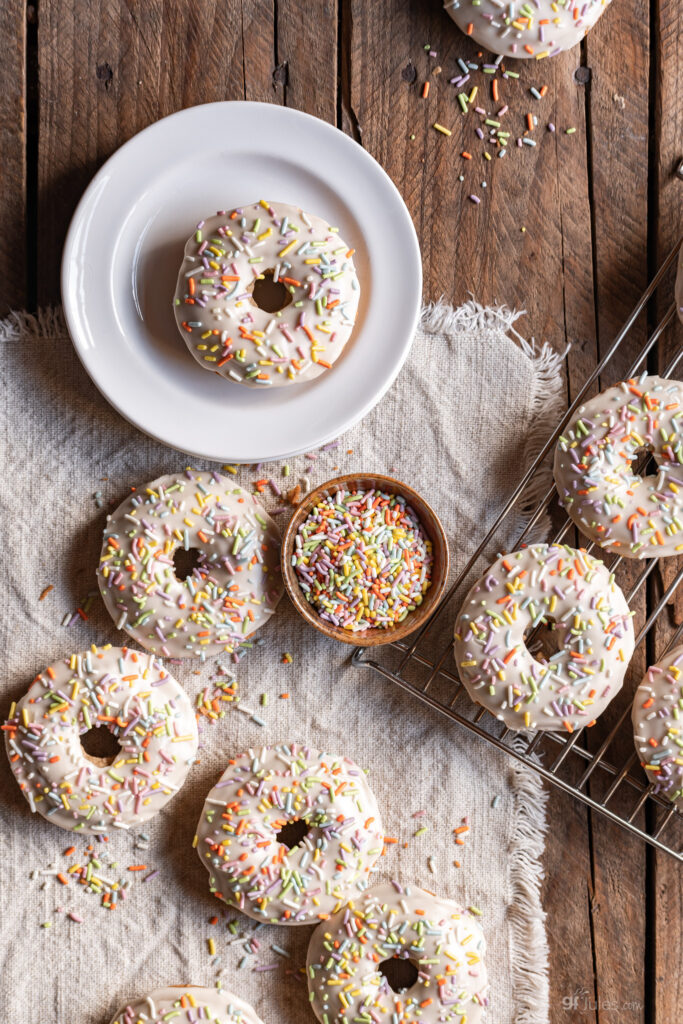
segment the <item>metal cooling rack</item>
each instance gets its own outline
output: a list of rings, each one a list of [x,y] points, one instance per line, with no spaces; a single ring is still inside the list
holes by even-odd
[[[573,413],[599,378],[603,387],[616,382],[610,365],[637,320],[648,308],[683,244],[682,237],[654,278],[609,349],[584,384],[563,419],[517,487],[490,530],[446,594],[434,615],[413,638],[375,648],[355,648],[352,661],[355,665],[372,669],[389,679],[427,705],[502,750],[593,809],[683,863],[683,816],[668,800],[654,793],[647,781],[634,748],[630,722],[631,700],[623,689],[607,711],[610,717],[615,704],[618,718],[598,745],[588,729],[572,733],[538,732],[531,736],[508,729],[487,711],[472,702],[459,679],[452,651],[452,624],[467,591],[465,583],[484,552],[493,550],[500,528],[515,507],[523,506],[527,489],[542,468]],[[683,579],[682,567],[657,601],[636,637],[636,651],[642,643],[647,665],[657,661],[683,637],[683,625],[676,629],[662,650],[655,651],[654,626]],[[676,317],[676,303],[672,302],[648,339],[636,361],[621,380],[645,370],[647,357],[655,350],[661,336]],[[556,507],[557,493],[553,484],[531,515],[523,532],[509,550],[518,548],[541,518]],[[621,584],[630,604],[661,560],[653,559],[644,563],[629,561],[631,566],[643,567],[636,579]],[[620,579],[624,572],[623,559],[602,552],[592,543],[584,544],[590,552],[595,549]],[[671,376],[683,358],[683,346],[664,369],[663,376]],[[568,517],[553,539],[559,543],[576,527]],[[448,628],[448,641],[440,646],[434,631],[438,623]]]

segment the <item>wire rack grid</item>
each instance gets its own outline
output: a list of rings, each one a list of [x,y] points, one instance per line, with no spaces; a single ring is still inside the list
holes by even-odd
[[[524,502],[525,492],[544,465],[576,408],[583,402],[594,382],[609,376],[610,364],[642,313],[647,310],[683,246],[682,237],[660,268],[612,344],[584,384],[562,420],[520,482],[489,531],[445,595],[433,616],[412,638],[374,648],[355,648],[352,663],[368,668],[389,679],[424,703],[524,764],[549,781],[651,845],[683,862],[683,816],[666,797],[656,794],[642,772],[633,742],[630,720],[631,702],[622,690],[617,717],[599,743],[588,742],[586,728],[569,734],[542,730],[532,735],[508,729],[487,711],[472,702],[458,677],[451,640],[439,646],[435,638],[435,625],[453,622],[467,591],[465,584],[484,552],[490,550],[512,510]],[[663,649],[655,652],[655,626],[683,579],[682,567],[661,593],[636,636],[636,652],[642,644],[648,665],[660,659],[683,638],[683,624],[668,634]],[[668,326],[676,319],[676,303],[669,304],[625,378],[642,372]],[[519,548],[543,517],[556,505],[557,493],[553,483],[531,515],[514,548]],[[630,576],[624,592],[630,605],[661,560],[652,559],[634,564],[644,566],[635,579]],[[670,377],[683,359],[683,347],[678,348],[661,375]],[[576,527],[568,517],[552,540],[560,543]],[[619,569],[625,559],[600,554],[619,580]],[[588,551],[596,550],[596,544],[585,543]],[[533,632],[526,643],[533,643]]]

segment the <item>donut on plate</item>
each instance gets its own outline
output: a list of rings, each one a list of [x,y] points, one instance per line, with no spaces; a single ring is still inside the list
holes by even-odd
[[[683,644],[674,649],[649,668],[635,695],[632,708],[632,718],[636,748],[649,780],[653,784],[655,792],[667,798],[683,813]]]
[[[276,387],[313,380],[331,367],[341,354],[354,328],[361,289],[353,262],[353,251],[328,222],[293,205],[261,201],[201,220],[187,242],[176,289],[174,307],[178,328],[191,354],[201,366],[239,384],[259,388]]]
[[[468,593],[456,620],[454,651],[460,677],[471,698],[512,729],[573,730],[591,723],[600,715],[621,688],[634,645],[632,615],[623,594],[604,564],[581,550],[562,545],[537,544],[498,558]],[[528,634],[546,624],[553,624],[558,650],[548,657],[538,658],[527,647]]]
[[[25,696],[13,707],[4,728],[6,747],[12,770],[31,809],[64,829],[87,834],[104,833],[112,829],[129,829],[144,822],[159,812],[181,787],[196,756],[198,737],[195,713],[184,690],[155,657],[128,649],[108,646],[83,652],[53,663],[36,677]],[[121,749],[111,758],[94,757],[86,753],[81,742],[84,735],[95,728],[105,728],[115,737]]]
[[[279,564],[280,537],[276,525],[255,497],[217,473],[188,470],[180,474],[165,476],[134,492],[108,517],[98,572],[100,591],[112,619],[145,649],[169,658],[204,658],[224,652],[232,653],[272,616],[283,590]],[[190,559],[183,569],[179,560]]]
[[[644,374],[608,389],[578,408],[557,444],[555,455],[554,474],[561,503],[579,529],[602,547],[624,557],[640,559],[683,554],[683,383]],[[656,472],[643,476],[636,469],[639,458],[651,451],[657,465]]]
[[[533,0],[533,4],[525,0],[446,0],[444,8],[462,31],[474,38],[477,43],[493,53],[507,57],[542,59],[572,48],[578,44],[606,10],[610,0]]]
[[[383,849],[383,834],[379,811],[363,771],[349,759],[293,744],[254,749],[230,761],[225,773],[207,796],[194,840],[201,860],[209,872],[212,893],[256,920],[289,925],[306,925],[326,918],[368,885],[368,876]]]
[[[221,989],[190,986],[173,986],[168,988],[157,990],[146,996],[133,1000],[118,1012],[111,1024],[181,1024],[197,1024],[204,1020],[219,1024],[263,1024],[251,1006],[230,992]]]
[[[454,903],[416,886],[393,883],[378,884],[351,899],[347,905],[315,929],[310,942],[307,959],[308,986],[312,1009],[321,1024],[346,1024],[366,1020],[375,1024],[419,1024],[480,1024],[488,1001],[488,983],[485,963],[486,941],[477,919]]]

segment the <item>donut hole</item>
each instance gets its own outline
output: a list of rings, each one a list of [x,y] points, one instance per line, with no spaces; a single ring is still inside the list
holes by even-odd
[[[379,971],[383,976],[392,990],[397,993],[404,992],[412,987],[418,979],[419,969],[412,959],[395,956],[382,961],[379,965]]]
[[[120,745],[116,736],[105,726],[95,726],[80,736],[80,742],[84,753],[89,760],[100,766],[104,766],[112,764],[120,752]]]
[[[300,845],[309,833],[310,829],[308,823],[302,819],[294,819],[286,823],[278,832],[276,837],[278,842],[286,847],[290,850]]]
[[[174,550],[173,557],[174,572],[177,579],[181,582],[185,581],[200,566],[202,558],[202,553],[197,549],[191,548],[188,550],[179,547]]]
[[[283,282],[274,280],[274,269],[272,268],[264,271],[254,282],[250,288],[255,305],[262,310],[269,313],[278,313],[291,303],[293,298],[291,293]]]
[[[529,652],[535,660],[544,663],[561,650],[564,645],[564,639],[565,627],[563,623],[558,624],[552,616],[546,616],[544,622],[535,627],[529,627],[524,634],[524,642]]]
[[[649,476],[657,476],[659,472],[659,464],[655,455],[653,445],[643,445],[634,450],[631,456],[631,471],[642,478]]]

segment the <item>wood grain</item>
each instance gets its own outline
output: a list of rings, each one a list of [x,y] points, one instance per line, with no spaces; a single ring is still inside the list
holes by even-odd
[[[24,0],[5,0],[0,6],[0,37],[4,42],[0,72],[0,317],[12,308],[23,308],[27,300],[26,229],[26,11]]]

